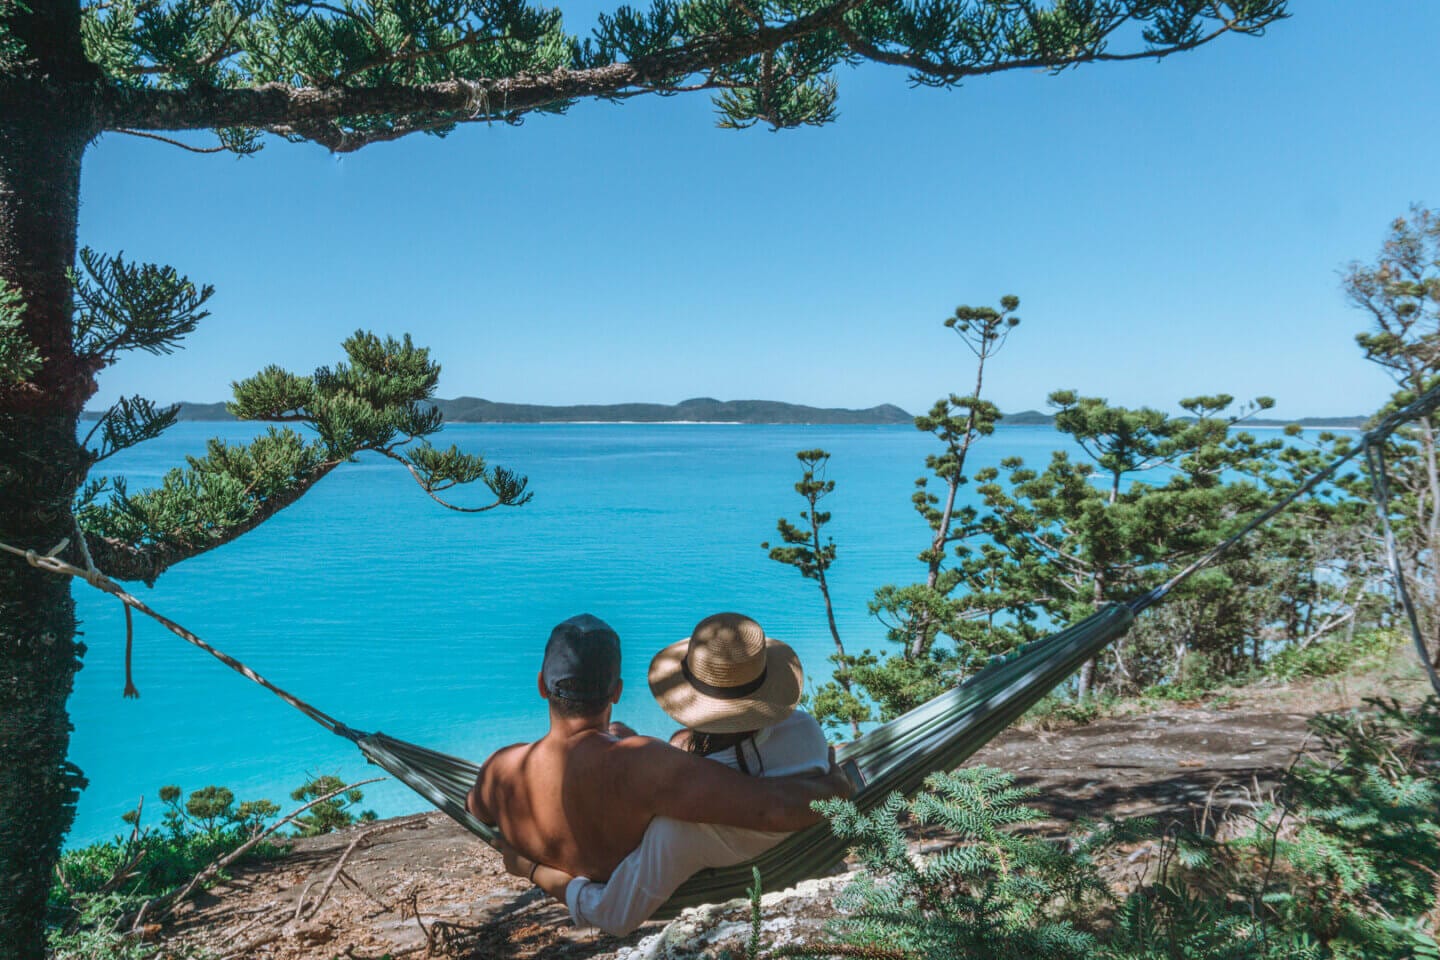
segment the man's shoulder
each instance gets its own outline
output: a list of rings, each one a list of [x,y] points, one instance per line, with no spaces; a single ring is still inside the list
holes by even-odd
[[[522,759],[534,745],[533,743],[515,743],[497,750],[481,765],[480,774],[482,781],[496,776],[502,776],[517,767]]]
[[[659,739],[645,736],[632,736],[621,739],[596,738],[584,748],[590,760],[604,766],[623,790],[626,785],[641,786],[641,782],[652,781],[696,758]]]
[[[657,749],[675,750],[663,742],[651,737],[638,735],[621,738],[615,738],[603,733],[598,733],[578,739],[571,744],[568,751],[572,758],[591,757],[606,763],[625,763],[635,760],[641,760],[654,754]]]

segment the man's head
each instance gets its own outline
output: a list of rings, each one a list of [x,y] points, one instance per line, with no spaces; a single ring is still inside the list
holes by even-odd
[[[584,717],[600,714],[618,699],[621,687],[620,674],[621,657],[618,635],[605,622],[589,614],[581,614],[559,624],[553,629],[546,646],[540,679],[541,692],[550,702],[554,710],[563,716]]]

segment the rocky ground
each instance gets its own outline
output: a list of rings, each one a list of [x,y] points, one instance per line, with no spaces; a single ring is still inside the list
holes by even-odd
[[[572,928],[563,908],[502,870],[498,855],[439,813],[383,821],[296,843],[289,856],[247,867],[182,909],[163,934],[167,951],[176,956],[310,960],[395,957],[515,958],[631,960],[709,956],[743,941],[748,931],[748,907],[740,901],[688,911],[670,924],[651,923],[623,940]],[[1190,822],[1222,814],[1228,804],[1264,794],[1306,739],[1306,719],[1318,711],[1354,705],[1365,694],[1406,694],[1416,681],[1400,669],[1357,680],[1247,690],[1202,704],[1173,704],[1066,729],[1012,729],[981,751],[972,761],[1003,768],[1041,791],[1036,803],[1051,820],[1041,828],[1057,831],[1076,817],[1151,815]],[[808,938],[832,915],[834,894],[847,882],[843,873],[765,897],[766,943]],[[916,844],[934,848],[942,843],[917,836]]]

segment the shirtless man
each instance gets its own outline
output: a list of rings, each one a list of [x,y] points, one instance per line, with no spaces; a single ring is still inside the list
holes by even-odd
[[[540,741],[503,748],[485,762],[468,797],[467,808],[484,822],[498,824],[506,840],[507,859],[517,855],[569,874],[603,880],[638,845],[651,819],[656,816],[769,831],[795,831],[821,819],[810,808],[811,801],[849,794],[849,780],[836,767],[823,777],[755,778],[610,722],[611,709],[621,695],[619,638],[598,618],[582,614],[558,625],[550,635],[539,680],[539,694],[549,703],[550,729]]]

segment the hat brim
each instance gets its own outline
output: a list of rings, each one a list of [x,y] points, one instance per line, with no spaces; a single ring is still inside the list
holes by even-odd
[[[707,733],[735,733],[756,730],[776,724],[794,712],[803,692],[803,669],[793,649],[783,642],[766,637],[766,670],[764,682],[757,690],[741,698],[723,699],[703,694],[688,682],[683,673],[682,663],[688,651],[689,637],[659,650],[650,664],[648,679],[652,694],[662,709],[672,718],[689,729]]]

